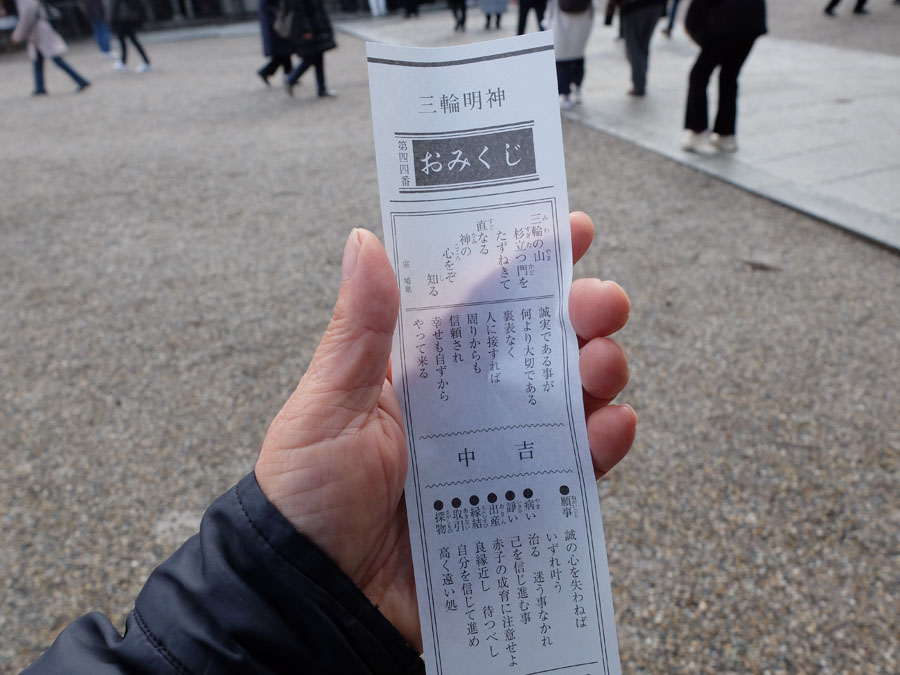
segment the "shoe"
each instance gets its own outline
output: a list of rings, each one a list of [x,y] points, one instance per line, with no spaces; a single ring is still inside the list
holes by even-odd
[[[570,100],[568,96],[561,95],[559,104],[561,110],[569,110],[574,107],[574,103]]]
[[[294,98],[294,88],[297,83],[292,83],[289,78],[284,81],[285,90],[288,96]]]
[[[90,87],[92,83],[88,82],[84,82],[77,87],[76,93],[80,93],[84,91]]]
[[[337,92],[332,90],[327,89],[323,89],[318,92],[318,97],[323,98],[333,98],[338,96]]]
[[[117,53],[110,51],[105,52],[101,52],[101,60],[115,60],[119,58]]]
[[[735,135],[722,135],[715,133],[710,137],[710,143],[719,150],[725,152],[736,152],[738,148]]]
[[[112,68],[116,71],[123,72],[127,71],[127,67],[125,63],[120,60],[113,64]]]
[[[151,63],[144,63],[135,68],[135,73],[142,74],[148,72],[152,69]]]
[[[575,87],[574,92],[574,104],[582,104],[583,100],[581,87]]]
[[[262,70],[257,70],[257,74],[264,83],[266,87],[271,87],[268,77]]]
[[[44,89],[42,90],[33,91],[31,95],[34,97],[41,96],[46,96],[48,92]]]
[[[834,18],[837,16],[836,15],[833,9],[827,6],[824,10],[824,14],[828,16],[829,17]]]
[[[868,9],[863,8],[853,9],[853,14],[860,15],[868,15],[869,13]]]
[[[627,91],[628,96],[640,98],[645,96],[645,92],[644,91],[640,91],[640,92],[633,88],[632,88]]]
[[[687,129],[684,133],[683,139],[681,145],[682,150],[689,152],[694,152],[705,155],[704,150],[709,150],[708,137],[707,132],[697,132]]]

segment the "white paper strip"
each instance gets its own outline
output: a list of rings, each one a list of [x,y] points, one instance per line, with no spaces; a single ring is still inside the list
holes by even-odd
[[[400,285],[401,309],[393,347],[393,382],[404,410],[409,451],[406,497],[428,673],[477,675],[554,673],[592,675],[620,672],[601,517],[585,428],[578,365],[578,345],[567,316],[572,261],[564,160],[551,33],[547,32],[453,48],[423,49],[367,45],[375,141],[385,239]]]

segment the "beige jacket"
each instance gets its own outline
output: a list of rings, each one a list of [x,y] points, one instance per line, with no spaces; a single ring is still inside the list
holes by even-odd
[[[63,54],[67,48],[65,41],[53,28],[48,20],[46,9],[39,0],[17,0],[19,19],[13,35],[14,39],[27,43],[27,49],[30,60],[35,60],[38,52],[46,58],[51,58]]]

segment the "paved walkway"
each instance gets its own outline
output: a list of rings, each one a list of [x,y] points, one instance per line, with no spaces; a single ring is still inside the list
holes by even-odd
[[[588,45],[584,105],[564,114],[585,124],[896,249],[900,249],[900,167],[900,57],[766,37],[758,42],[742,74],[739,120],[739,153],[699,156],[683,152],[679,147],[687,76],[697,49],[680,28],[670,41],[659,35],[653,39],[647,98],[632,100],[624,94],[630,83],[622,43],[614,41],[615,32],[598,21]],[[508,13],[502,31],[483,31],[481,14],[473,10],[467,34],[454,34],[448,11],[430,11],[414,21],[396,17],[338,20],[338,29],[368,40],[420,46],[442,46],[513,35],[515,12]],[[709,92],[714,101],[715,83]]]

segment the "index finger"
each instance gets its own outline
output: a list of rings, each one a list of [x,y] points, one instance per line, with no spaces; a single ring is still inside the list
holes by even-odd
[[[570,212],[570,222],[573,253],[573,263],[576,263],[582,257],[589,247],[592,241],[594,233],[594,226],[590,217],[586,214],[580,211]]]

